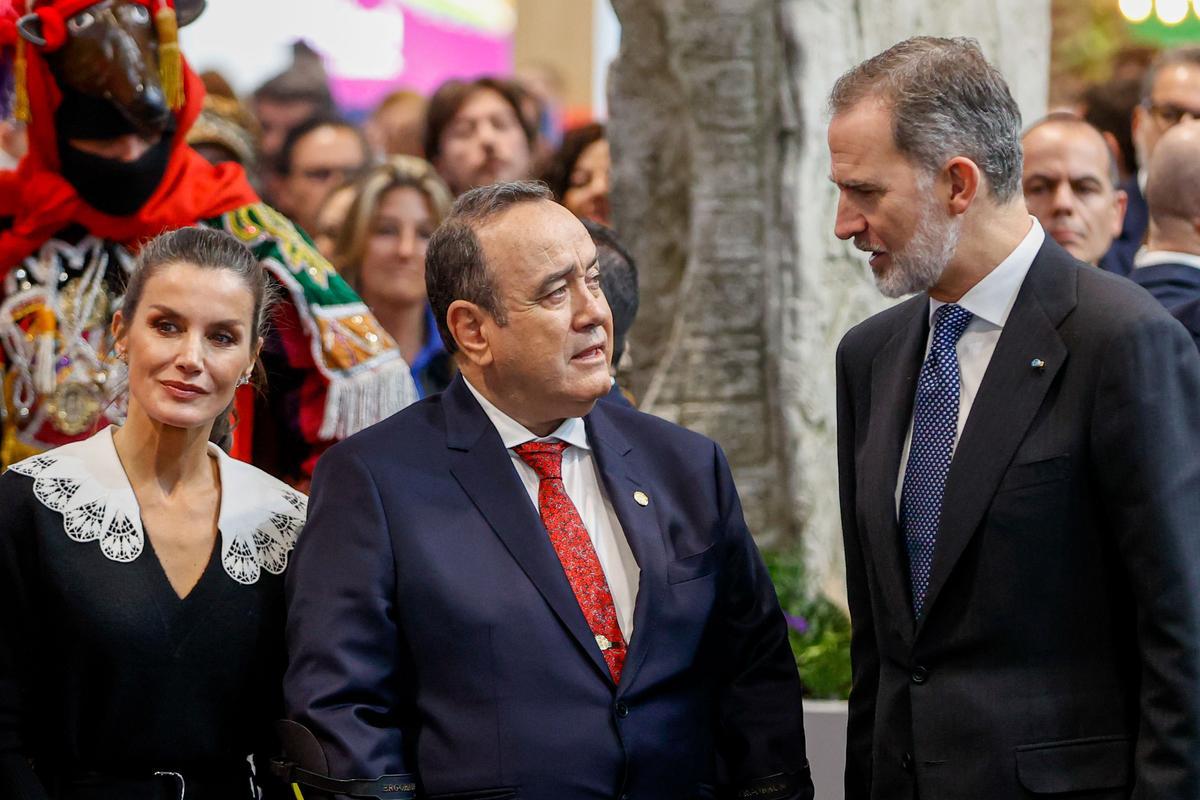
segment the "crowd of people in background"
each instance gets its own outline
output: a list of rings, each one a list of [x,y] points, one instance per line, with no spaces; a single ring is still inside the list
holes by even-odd
[[[318,55],[298,44],[293,65],[242,100],[220,74],[194,75],[171,44],[204,3],[162,1],[152,35],[145,3],[126,2],[82,12],[74,0],[39,6],[49,39],[0,25],[0,45],[19,45],[26,126],[0,125],[0,158],[21,164],[0,179],[0,264],[5,273],[0,517],[0,797],[24,800],[272,800],[311,789],[338,796],[415,798],[718,797],[812,800],[800,683],[787,625],[719,444],[638,409],[620,381],[639,298],[635,261],[612,227],[610,145],[602,123],[562,128],[547,70],[447,81],[428,96],[400,88],[357,121],[337,108]],[[1200,631],[1196,398],[1200,364],[1175,316],[1200,347],[1200,51],[1181,47],[1025,127],[1006,81],[971,40],[914,37],[845,72],[830,93],[830,175],[840,196],[833,234],[866,252],[883,296],[914,295],[852,328],[837,351],[838,461],[853,658],[845,795],[852,800],[1060,795],[1195,797],[1200,789]],[[144,45],[108,48],[108,60],[129,57],[130,103],[93,83],[90,36]]]
[[[388,93],[359,124],[338,110],[318,56],[302,44],[296,45],[292,66],[258,87],[244,104],[221,75],[213,72],[202,74],[208,93],[203,112],[188,141],[214,164],[230,160],[242,165],[266,201],[295,222],[358,293],[400,346],[422,396],[444,389],[453,375],[452,363],[443,348],[424,293],[424,255],[429,236],[446,215],[454,198],[471,188],[504,181],[539,180],[547,184],[557,200],[579,218],[590,222],[594,237],[631,266],[633,262],[613,233],[609,199],[611,159],[604,125],[593,121],[562,131],[548,93],[555,80],[536,71],[445,82],[428,97],[404,88]],[[636,309],[636,280],[627,285],[634,298],[629,308]],[[620,319],[617,327],[627,330],[633,318]]]
[[[389,318],[388,331],[400,341],[422,393],[442,389],[449,377],[435,330],[411,270],[422,263],[424,242],[448,209],[447,202],[469,188],[502,181],[544,180],[558,201],[580,218],[611,227],[609,191],[611,160],[604,124],[595,121],[561,130],[546,70],[446,82],[428,97],[404,88],[386,95],[360,124],[339,115],[318,56],[298,43],[293,65],[255,90],[247,104],[240,103],[227,82],[214,72],[204,75],[209,94],[202,116],[188,137],[195,148],[215,162],[234,160],[246,168],[266,199],[296,222],[367,300],[373,311]],[[1057,108],[1025,129],[1023,187],[1027,205],[1052,237],[1076,257],[1144,285],[1200,339],[1200,246],[1177,234],[1189,212],[1174,201],[1186,195],[1183,170],[1163,165],[1157,215],[1151,197],[1152,158],[1159,142],[1171,127],[1200,115],[1200,47],[1175,49],[1152,63],[1131,61],[1110,81],[1088,87],[1072,106]],[[402,285],[408,277],[413,290],[385,288],[377,274]],[[1176,147],[1186,149],[1186,135]]]
[[[1023,138],[1023,190],[1028,211],[1038,218],[1048,234],[1076,258],[1127,278],[1144,287],[1186,326],[1200,347],[1200,195],[1196,193],[1195,166],[1200,155],[1199,132],[1192,124],[1200,117],[1200,47],[1190,46],[1169,51],[1146,66],[1130,66],[1108,83],[1092,86],[1083,93],[1077,107],[1056,110],[1026,128]]]

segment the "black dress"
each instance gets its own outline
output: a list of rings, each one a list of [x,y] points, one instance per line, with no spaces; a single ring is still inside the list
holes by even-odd
[[[0,798],[7,800],[156,800],[186,796],[187,800],[248,800],[255,797],[253,763],[265,768],[272,721],[279,717],[281,675],[284,664],[282,574],[305,513],[305,498],[275,479],[216,450],[223,489],[217,545],[198,583],[184,599],[177,596],[142,530],[135,497],[117,458],[109,429],[91,438],[16,464],[0,478]]]

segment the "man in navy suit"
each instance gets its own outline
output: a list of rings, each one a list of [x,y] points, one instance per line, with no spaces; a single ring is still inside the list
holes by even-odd
[[[449,388],[328,451],[316,468],[308,523],[293,557],[287,588],[289,665],[284,687],[288,716],[314,732],[335,779],[411,773],[422,797],[555,799],[606,798],[812,798],[802,724],[800,686],[777,597],[747,528],[725,458],[714,442],[655,418],[599,399],[609,391],[610,312],[600,289],[595,247],[582,225],[539,184],[507,182],[465,193],[430,242],[427,259],[429,297],[446,344],[462,371]]]
[[[1170,311],[1188,302],[1200,300],[1200,190],[1200,123],[1188,122],[1173,127],[1162,137],[1149,164],[1146,192],[1150,213],[1150,224],[1146,246],[1137,255],[1131,279],[1145,288]]]

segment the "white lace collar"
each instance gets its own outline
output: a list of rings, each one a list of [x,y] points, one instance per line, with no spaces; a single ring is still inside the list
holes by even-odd
[[[109,427],[88,438],[11,465],[12,471],[34,478],[34,494],[44,506],[62,515],[67,536],[78,542],[98,541],[104,555],[115,562],[132,562],[144,549],[144,534],[136,497],[118,457]],[[212,443],[209,450],[217,455],[222,489],[221,507],[218,521],[222,563],[227,574],[241,584],[254,584],[264,569],[273,574],[282,574],[305,518],[307,497],[251,465],[232,459]]]

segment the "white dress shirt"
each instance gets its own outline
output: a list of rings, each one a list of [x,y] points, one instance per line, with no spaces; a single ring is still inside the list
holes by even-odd
[[[960,392],[956,434],[952,447],[953,455],[979,388],[1022,284],[1033,261],[1044,242],[1045,234],[1036,218],[1030,217],[1032,223],[1029,232],[1006,258],[958,300],[957,304],[975,315],[956,344],[956,350],[960,371]],[[899,516],[901,494],[911,445],[912,423],[911,418],[903,447],[895,495],[896,511]],[[931,297],[929,303],[930,335],[932,331],[934,311],[946,304]],[[931,342],[928,336],[924,353],[928,357]]]
[[[567,443],[562,460],[562,479],[567,494],[578,511],[591,540],[612,594],[619,627],[627,643],[631,641],[633,633],[633,616],[640,579],[640,569],[629,545],[621,524],[604,489],[587,436],[583,418],[568,418],[548,437],[538,437],[487,400],[464,376],[464,381],[496,429],[509,453],[512,464],[521,480],[536,511],[538,507],[539,476],[513,449],[526,442],[559,440]]]

